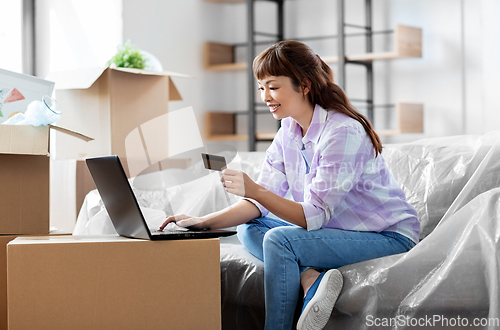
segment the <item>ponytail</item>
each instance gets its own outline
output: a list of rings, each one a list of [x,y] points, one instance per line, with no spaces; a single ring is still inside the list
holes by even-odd
[[[350,102],[345,93],[339,86],[334,83],[333,72],[328,64],[321,59],[318,54],[316,55],[317,59],[321,64],[321,68],[326,82],[322,84],[317,84],[317,90],[315,87],[314,92],[309,93],[311,103],[320,105],[323,109],[334,109],[356,120],[361,123],[370,139],[375,151],[377,157],[382,151],[382,144],[378,135],[375,131],[370,120],[355,109]]]

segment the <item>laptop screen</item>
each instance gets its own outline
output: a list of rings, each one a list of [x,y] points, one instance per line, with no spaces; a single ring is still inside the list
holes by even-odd
[[[151,239],[149,230],[127,178],[118,156],[106,156],[108,157],[90,158],[86,160],[87,165],[108,213],[118,234],[122,236],[146,239]]]

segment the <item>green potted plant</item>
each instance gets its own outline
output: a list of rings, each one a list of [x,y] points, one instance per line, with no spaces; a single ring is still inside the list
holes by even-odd
[[[117,52],[108,62],[107,65],[111,67],[132,68],[140,69],[142,70],[146,68],[147,60],[143,55],[139,49],[135,46],[131,44],[129,39],[125,44],[118,47]]]

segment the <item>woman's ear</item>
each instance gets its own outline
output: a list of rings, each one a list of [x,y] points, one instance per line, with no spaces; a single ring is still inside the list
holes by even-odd
[[[311,82],[308,78],[304,79],[302,83],[302,87],[303,95],[306,96],[310,91],[311,86]]]

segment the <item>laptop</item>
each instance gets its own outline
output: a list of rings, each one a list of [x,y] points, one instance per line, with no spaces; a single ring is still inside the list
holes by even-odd
[[[158,231],[149,229],[128,180],[122,165],[118,156],[110,156],[86,159],[86,163],[99,193],[116,231],[119,235],[131,238],[135,238],[151,240],[164,240],[197,239],[212,238],[230,236],[236,234],[236,231],[222,230],[198,230],[176,231],[170,230]]]

